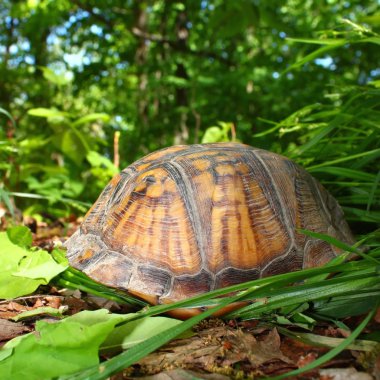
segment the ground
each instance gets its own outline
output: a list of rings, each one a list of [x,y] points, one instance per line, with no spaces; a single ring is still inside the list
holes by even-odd
[[[312,346],[284,336],[275,326],[264,325],[259,321],[224,321],[220,319],[208,319],[196,326],[190,336],[173,341],[122,372],[112,377],[113,380],[125,379],[137,377],[151,377],[155,379],[187,379],[191,378],[220,379],[232,378],[236,379],[255,378],[279,375],[304,366],[328,351],[328,348]],[[10,320],[21,312],[43,306],[47,306],[65,311],[64,315],[71,315],[83,310],[92,310],[100,308],[107,308],[116,313],[122,313],[127,311],[118,304],[77,291],[69,290],[48,285],[40,288],[35,294],[9,301],[0,301],[0,345],[17,336],[33,331],[36,320],[43,318],[54,321],[52,316],[39,316],[19,322]],[[370,354],[358,351],[346,350],[320,368],[296,377],[300,379],[339,379],[380,380],[380,349]],[[77,228],[79,221],[72,217],[71,219],[52,223],[38,223],[32,219],[27,220],[27,225],[33,230],[34,244],[49,251],[57,242],[61,242]],[[317,327],[313,332],[323,336],[338,338],[343,338],[347,335],[345,331],[326,323]],[[366,332],[380,331],[380,309],[367,327]],[[361,317],[347,318],[344,323],[353,328],[360,322]]]

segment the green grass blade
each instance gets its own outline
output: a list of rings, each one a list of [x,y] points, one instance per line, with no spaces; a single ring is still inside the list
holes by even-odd
[[[343,41],[339,41],[334,44],[332,44],[326,45],[316,50],[302,58],[290,66],[285,70],[281,73],[283,75],[294,69],[298,68],[302,66],[306,63],[311,61],[324,54],[332,50],[334,50],[345,45],[348,41],[344,40]]]
[[[315,283],[290,287],[286,289],[277,289],[272,292],[266,289],[262,289],[254,294],[260,301],[254,303],[250,305],[228,314],[228,318],[241,318],[246,319],[259,318],[264,315],[285,307],[302,304],[305,302],[309,302],[321,300],[326,300],[332,297],[340,296],[345,293],[348,296],[367,289],[375,288],[380,282],[380,276],[376,275],[369,277],[363,276],[365,278],[355,278],[355,276],[343,279],[337,278],[326,280],[319,283]]]
[[[306,372],[316,368],[332,359],[341,352],[346,349],[351,345],[364,329],[375,314],[376,309],[375,307],[357,327],[352,333],[349,337],[347,337],[344,341],[334,348],[314,361],[301,368],[292,371],[281,375],[269,378],[272,380],[280,380],[291,376],[295,376]]]
[[[304,333],[292,331],[284,327],[278,326],[277,328],[280,333],[286,336],[300,341],[309,345],[321,347],[327,347],[331,348],[339,346],[342,343],[346,340],[342,338],[335,338],[326,336],[322,336],[310,333]],[[378,342],[373,341],[369,340],[356,340],[345,348],[347,349],[359,351],[370,352],[377,348]]]
[[[324,234],[318,233],[312,231],[301,229],[297,230],[308,236],[325,241],[345,251],[351,252],[356,254],[364,258],[364,259],[372,261],[375,265],[380,265],[380,261],[379,261],[372,257],[362,253],[361,251],[334,238],[330,236]]]
[[[347,178],[353,180],[361,181],[370,182],[372,183],[376,178],[376,176],[372,174],[364,172],[364,171],[355,170],[347,168],[332,166],[326,166],[324,167],[323,167],[312,169],[309,168],[309,172],[316,173],[326,173],[331,174],[335,176],[339,176]]]
[[[14,119],[10,113],[6,110],[4,108],[0,107],[0,114],[3,114],[11,121],[13,128],[16,128],[16,123]]]
[[[369,196],[368,200],[367,209],[366,207],[367,212],[369,212],[372,204],[373,204],[375,197],[376,190],[378,189],[380,180],[380,169],[379,171],[374,182],[373,181],[373,186],[371,190],[371,192]]]
[[[309,170],[314,170],[314,169],[333,165],[339,163],[353,160],[359,158],[367,156],[371,156],[369,157],[374,160],[380,156],[380,148],[372,150],[365,152],[359,153],[333,160],[324,162],[323,163],[307,167],[306,169]]]
[[[15,214],[14,207],[9,197],[9,193],[5,190],[2,188],[0,188],[0,202],[2,199],[4,203],[13,218],[15,217]]]

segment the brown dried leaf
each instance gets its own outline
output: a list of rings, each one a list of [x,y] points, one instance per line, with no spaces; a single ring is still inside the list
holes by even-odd
[[[226,325],[198,332],[196,336],[186,339],[175,341],[166,346],[162,349],[142,359],[139,363],[144,369],[146,373],[155,373],[167,369],[182,367],[183,368],[202,369],[208,371],[213,372],[220,368],[224,369],[229,368],[232,370],[232,366],[237,363],[243,362],[250,367],[250,370],[254,370],[264,363],[274,361],[287,363],[291,363],[290,359],[283,355],[280,349],[280,338],[276,329],[271,330],[263,339],[258,340],[250,333],[232,329]]]
[[[7,341],[16,337],[23,334],[23,333],[31,331],[30,327],[25,326],[21,323],[12,322],[7,320],[1,319],[0,320],[0,341]]]
[[[351,367],[352,368],[337,368],[323,369],[319,371],[321,376],[321,379],[327,380],[373,380],[372,376],[367,373],[362,372],[358,372],[356,369]]]
[[[16,302],[12,301],[8,302],[10,303],[7,303],[0,305],[0,318],[3,319],[10,319],[22,312],[23,312],[34,309],[33,308],[25,305],[22,305]]]
[[[300,368],[305,366],[316,360],[318,356],[315,352],[309,352],[308,354],[304,356],[305,355],[300,356],[299,360],[297,362],[297,366]]]
[[[188,371],[180,369],[173,370],[162,372],[155,375],[143,377],[138,378],[141,380],[186,380],[193,379],[220,380],[227,380],[231,378],[225,375],[217,374],[208,374],[200,373],[192,371]]]

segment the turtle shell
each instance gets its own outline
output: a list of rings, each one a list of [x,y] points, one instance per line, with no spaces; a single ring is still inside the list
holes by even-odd
[[[87,214],[80,228],[67,242],[67,256],[71,265],[101,283],[127,291],[153,304],[175,301],[215,289],[265,276],[323,265],[339,253],[335,247],[323,241],[310,238],[296,231],[306,229],[329,235],[349,244],[353,243],[352,235],[337,202],[311,175],[290,160],[274,153],[237,143],[219,143],[170,147],[150,154],[131,165],[111,180]]]

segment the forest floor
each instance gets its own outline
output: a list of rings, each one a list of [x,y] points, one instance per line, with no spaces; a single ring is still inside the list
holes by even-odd
[[[275,326],[263,326],[257,321],[224,321],[216,318],[202,321],[189,336],[173,341],[122,372],[113,376],[112,380],[136,378],[169,379],[225,379],[232,378],[236,379],[255,378],[279,375],[304,366],[313,361],[330,349],[312,346],[284,336]],[[33,332],[36,321],[43,318],[54,323],[54,318],[50,316],[40,316],[15,323],[12,318],[25,311],[47,306],[58,309],[64,307],[66,311],[64,315],[72,315],[83,310],[109,309],[112,313],[123,313],[128,310],[114,302],[97,297],[76,290],[60,289],[48,285],[39,288],[34,294],[9,301],[0,301],[0,347],[9,340],[26,333]],[[300,379],[371,380],[380,380],[380,352],[368,354],[360,351],[346,350],[320,368],[294,378]],[[34,245],[49,251],[59,242],[63,242],[77,227],[81,221],[74,218],[69,220],[57,221],[50,224],[40,223],[31,218],[25,222],[33,232]],[[313,332],[326,337],[345,338],[348,334],[343,330],[328,323],[318,325]],[[380,331],[380,308],[364,332]],[[343,323],[352,328],[357,327],[362,317],[346,318]]]

